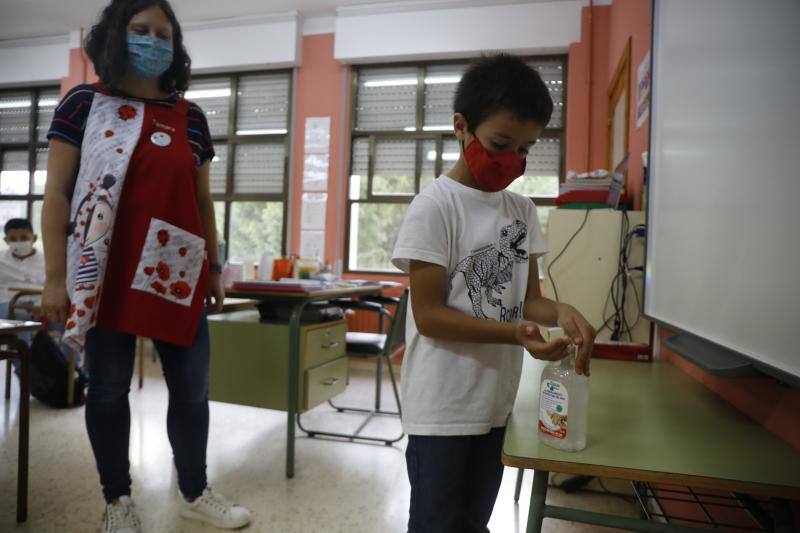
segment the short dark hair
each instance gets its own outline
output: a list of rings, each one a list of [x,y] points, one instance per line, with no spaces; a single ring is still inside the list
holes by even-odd
[[[454,111],[461,114],[466,118],[470,130],[473,134],[477,127],[492,115],[501,110],[508,110],[522,120],[532,120],[545,128],[551,117],[553,104],[549,91],[537,71],[528,65],[519,57],[504,53],[499,53],[482,57],[472,62],[458,84],[454,100]]]
[[[146,8],[157,6],[163,11],[171,23],[173,32],[173,60],[169,68],[159,79],[160,88],[167,92],[179,91],[184,93],[189,85],[191,60],[183,44],[182,31],[173,10],[167,0],[114,0],[102,11],[99,21],[91,29],[85,40],[84,49],[94,65],[96,73],[108,87],[113,87],[125,74],[129,64],[127,45],[127,26],[133,16]]]
[[[18,218],[12,218],[6,222],[4,229],[4,233],[7,235],[11,230],[27,230],[33,232],[33,228],[31,223],[28,219]]]

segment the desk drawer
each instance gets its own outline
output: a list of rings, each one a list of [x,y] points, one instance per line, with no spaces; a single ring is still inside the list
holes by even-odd
[[[302,369],[310,369],[337,358],[344,356],[346,353],[346,335],[347,327],[345,322],[338,322],[331,325],[306,330],[303,346],[304,352],[301,357]]]
[[[348,360],[345,356],[317,367],[306,371],[304,383],[305,383],[302,410],[308,410],[343,392],[346,388],[347,384],[348,368]]]

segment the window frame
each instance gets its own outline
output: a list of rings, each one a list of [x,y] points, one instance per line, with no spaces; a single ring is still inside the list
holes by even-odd
[[[374,195],[373,191],[375,143],[380,140],[412,140],[416,142],[432,140],[436,143],[436,160],[434,164],[434,179],[443,173],[442,149],[445,141],[455,139],[453,131],[424,131],[425,97],[424,81],[426,69],[432,66],[462,65],[470,59],[453,60],[449,59],[436,61],[384,63],[357,65],[351,69],[349,122],[347,145],[349,149],[347,173],[343,178],[346,182],[345,195],[345,218],[343,270],[345,274],[368,275],[405,276],[405,274],[394,271],[353,269],[350,264],[351,248],[351,216],[353,204],[395,204],[402,203],[409,204],[419,192],[422,166],[420,150],[416,150],[414,173],[415,177],[415,193],[410,195]],[[384,68],[416,67],[418,87],[416,99],[415,131],[356,130],[357,118],[359,73],[361,69]],[[522,57],[524,61],[541,60],[555,60],[561,63],[563,75],[563,105],[561,127],[547,127],[540,138],[557,138],[560,142],[559,167],[559,184],[564,183],[565,177],[567,102],[568,86],[568,68],[569,58],[567,54],[549,54]],[[351,199],[350,182],[353,166],[353,149],[356,139],[368,138],[367,195],[365,199]],[[555,206],[555,197],[529,197],[538,206]]]
[[[26,212],[25,217],[33,223],[33,207],[35,203],[44,200],[44,193],[39,194],[35,193],[35,171],[40,170],[46,170],[36,168],[37,150],[42,149],[48,149],[49,140],[39,141],[37,133],[37,128],[39,117],[39,103],[41,99],[42,93],[54,91],[60,94],[61,90],[59,86],[47,84],[39,86],[15,87],[3,88],[0,92],[0,96],[10,93],[21,93],[26,92],[31,99],[31,109],[28,127],[28,140],[12,142],[0,141],[0,171],[1,171],[6,152],[27,151],[28,155],[28,168],[29,182],[28,193],[24,195],[0,195],[0,201],[5,202],[26,202]]]
[[[225,203],[224,221],[224,228],[216,228],[224,237],[226,258],[230,257],[231,243],[230,239],[232,204],[238,202],[282,202],[283,212],[281,232],[281,254],[286,256],[291,152],[291,141],[293,133],[292,117],[294,109],[294,85],[293,68],[284,69],[226,72],[192,76],[191,81],[201,81],[227,78],[230,82],[231,93],[228,104],[228,127],[225,135],[212,135],[211,140],[214,147],[225,145],[227,149],[227,157],[225,163],[225,193],[212,193],[212,201]],[[236,133],[237,120],[238,90],[240,79],[247,76],[264,74],[286,74],[288,78],[289,105],[287,107],[286,134],[278,133],[247,135],[240,135]],[[283,192],[279,194],[269,193],[235,193],[235,150],[237,145],[263,143],[283,139],[284,149]]]

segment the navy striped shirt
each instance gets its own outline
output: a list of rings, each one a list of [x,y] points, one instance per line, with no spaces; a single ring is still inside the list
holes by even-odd
[[[95,93],[99,90],[95,84],[83,84],[75,87],[68,92],[57,107],[47,136],[48,140],[55,137],[81,148],[86,123]],[[196,104],[191,101],[187,113],[187,131],[190,144],[198,167],[215,156],[205,112]],[[151,104],[161,105],[170,107],[174,106],[178,99],[178,94],[174,93],[165,99],[161,100],[135,98],[118,92],[111,93],[117,95]]]

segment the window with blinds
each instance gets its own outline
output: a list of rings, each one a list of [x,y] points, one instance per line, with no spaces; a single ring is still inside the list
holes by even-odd
[[[195,78],[185,96],[199,105],[206,114],[216,154],[210,164],[210,187],[215,203],[218,230],[227,244],[227,254],[231,261],[257,261],[265,251],[272,251],[277,257],[285,252],[284,224],[287,193],[291,100],[291,75],[289,71],[202,77]]]
[[[47,179],[47,141],[46,136],[55,109],[60,99],[60,90],[54,86],[49,88],[21,89],[0,92],[0,228],[11,218],[26,218],[30,219],[37,234],[41,234],[41,209],[44,190]],[[5,248],[6,244],[0,240],[0,247]]]
[[[353,115],[347,219],[348,231],[346,270],[354,272],[397,272],[390,260],[395,240],[407,206],[416,194],[453,166],[459,157],[460,149],[452,129],[454,96],[457,85],[467,67],[467,61],[430,64],[357,68],[354,78]],[[566,79],[566,56],[530,58],[528,63],[539,72],[548,88],[554,103],[552,118],[542,136],[528,154],[525,175],[514,182],[509,190],[531,197],[537,204],[543,225],[557,195],[562,173]]]

